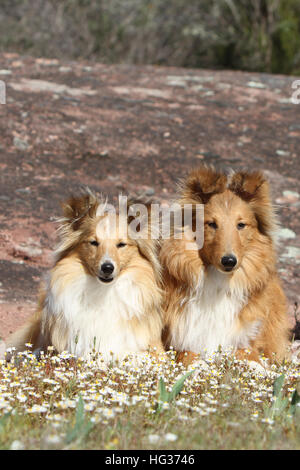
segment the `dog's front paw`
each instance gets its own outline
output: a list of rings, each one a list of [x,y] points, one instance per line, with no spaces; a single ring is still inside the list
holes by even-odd
[[[200,359],[198,359],[188,366],[188,372],[193,371],[192,377],[195,381],[196,380],[200,377],[201,377],[201,373],[207,374],[207,373],[209,370],[209,365],[204,360]]]
[[[198,372],[202,370],[209,370],[209,365],[202,359],[201,359],[200,355],[190,351],[184,351],[177,354],[177,363],[181,363],[182,364],[190,370],[197,370]]]
[[[259,363],[256,361],[249,360],[248,362],[247,360],[247,364],[250,370],[257,376],[268,377],[268,376],[271,377],[274,373],[267,364],[263,363]]]
[[[199,355],[191,351],[180,351],[182,352],[178,352],[176,358],[176,362],[185,366],[186,367],[193,363],[197,359],[199,358]]]
[[[144,366],[150,359],[150,356],[148,352],[144,351],[145,352],[133,353],[128,353],[123,359],[120,363],[121,366],[127,368],[140,368]]]

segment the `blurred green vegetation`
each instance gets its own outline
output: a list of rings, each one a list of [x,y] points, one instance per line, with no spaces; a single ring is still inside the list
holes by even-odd
[[[38,56],[71,59],[83,58],[108,63],[123,63],[150,64],[191,67],[228,68],[264,72],[291,74],[298,74],[300,70],[300,0],[116,0],[0,0],[0,51],[11,51]]]

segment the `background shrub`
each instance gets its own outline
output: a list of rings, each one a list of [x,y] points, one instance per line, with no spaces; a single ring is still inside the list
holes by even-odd
[[[0,22],[1,26],[0,51],[13,51],[39,56],[72,59],[84,58],[109,63],[153,64],[192,67],[227,68],[276,73],[297,74],[300,70],[300,0],[118,0],[2,0],[0,4]]]

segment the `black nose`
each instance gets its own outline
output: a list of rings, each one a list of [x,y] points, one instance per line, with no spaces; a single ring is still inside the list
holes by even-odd
[[[113,273],[114,269],[114,268],[113,264],[109,262],[106,262],[101,265],[101,272],[105,274],[105,275],[109,275]]]
[[[229,270],[233,268],[237,263],[237,259],[234,255],[230,254],[231,255],[226,255],[222,257],[221,262],[224,267]]]

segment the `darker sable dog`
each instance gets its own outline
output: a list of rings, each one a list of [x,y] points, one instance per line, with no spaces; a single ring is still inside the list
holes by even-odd
[[[211,168],[201,167],[191,172],[182,185],[178,200],[182,204],[204,204],[204,245],[199,249],[196,245],[194,250],[187,250],[187,243],[191,242],[187,236],[182,240],[170,239],[163,242],[160,257],[164,270],[164,283],[166,292],[164,310],[164,341],[166,348],[171,346],[179,352],[189,351],[195,354],[213,353],[220,346],[224,348],[233,348],[239,356],[258,361],[261,353],[271,360],[282,360],[287,352],[289,329],[286,307],[286,299],[281,287],[276,268],[276,254],[274,240],[277,226],[271,201],[269,184],[261,172],[238,172],[228,176]]]

